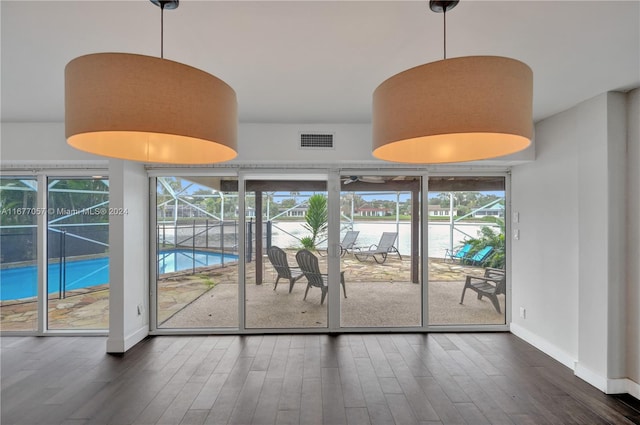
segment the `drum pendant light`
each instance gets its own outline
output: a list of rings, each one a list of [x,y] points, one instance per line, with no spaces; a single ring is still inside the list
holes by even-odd
[[[456,6],[459,1],[438,1],[430,0],[430,7],[433,12],[444,13],[444,59],[412,68],[391,77],[378,86],[373,95],[373,155],[380,159],[394,162],[432,164],[472,161],[499,157],[520,151],[530,146],[533,129],[532,113],[533,81],[532,71],[526,64],[510,58],[491,56],[475,56],[446,59],[446,12]]]
[[[102,53],[85,55],[69,61],[65,69],[65,131],[68,144],[80,150],[108,157],[151,163],[200,164],[221,162],[233,159],[237,154],[237,104],[235,91],[223,81],[201,70],[163,58],[163,17],[165,9],[176,9],[179,0],[150,0],[161,8],[161,58],[125,53]]]

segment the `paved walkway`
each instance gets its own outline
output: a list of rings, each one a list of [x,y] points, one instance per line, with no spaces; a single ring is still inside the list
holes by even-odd
[[[416,326],[420,324],[421,285],[410,283],[410,258],[404,257],[402,261],[392,255],[382,266],[370,260],[361,263],[348,254],[341,261],[346,278],[347,298],[341,297],[342,326],[349,327],[392,326]],[[159,283],[158,317],[161,328],[221,328],[238,326],[237,267],[231,266],[225,268],[205,270],[198,274],[165,276]],[[246,312],[247,327],[254,328],[289,327],[327,327],[327,304],[320,305],[320,290],[312,287],[306,300],[302,300],[307,281],[303,278],[297,282],[291,294],[288,293],[288,282],[281,281],[276,291],[272,290],[276,274],[267,260],[264,266],[264,283],[258,286],[250,280],[255,274],[255,263],[247,263]],[[429,262],[429,323],[434,324],[469,324],[504,323],[504,315],[496,312],[488,300],[477,300],[474,293],[468,293],[464,306],[458,303],[466,274],[482,275],[482,269],[441,262],[438,258]],[[64,300],[53,299],[49,301],[49,328],[54,329],[106,329],[108,325],[108,289],[99,287],[97,291],[82,290],[70,293]],[[20,330],[34,330],[36,326],[36,303],[5,303],[0,306],[0,326],[3,331]],[[321,270],[326,270],[326,258],[319,257]],[[293,251],[288,253],[290,264],[295,264]],[[501,297],[502,310],[504,313],[504,297]]]

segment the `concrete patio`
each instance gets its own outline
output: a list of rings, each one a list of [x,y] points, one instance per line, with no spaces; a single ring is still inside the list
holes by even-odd
[[[345,271],[347,298],[340,291],[342,327],[396,327],[417,326],[421,325],[421,285],[410,282],[410,260],[407,256],[400,260],[392,255],[383,265],[371,261],[359,262],[350,254],[341,259],[341,270]],[[214,328],[237,327],[238,308],[236,276],[228,271],[214,269],[205,273],[209,280],[215,282],[215,287],[203,289],[197,278],[175,277],[163,286],[167,292],[160,289],[162,310],[160,328]],[[273,289],[277,274],[268,262],[264,265],[264,282],[260,285],[255,285],[253,263],[247,265],[246,305],[245,311],[247,328],[284,328],[327,327],[327,303],[320,305],[320,289],[311,287],[306,300],[303,299],[307,281],[302,277],[294,286],[292,293],[288,292],[289,282],[281,279],[276,290]],[[501,324],[505,322],[504,315],[497,313],[488,300],[478,300],[473,292],[467,292],[464,305],[459,304],[466,274],[481,276],[484,269],[443,262],[439,259],[431,259],[429,263],[430,268],[429,297],[429,323],[434,325],[455,324]],[[186,294],[199,289],[203,292],[196,300],[189,294],[180,303],[175,297],[177,287]],[[320,270],[326,270],[326,258],[319,256]],[[294,251],[289,251],[289,264],[295,264]],[[504,314],[504,299],[500,296],[501,309]]]

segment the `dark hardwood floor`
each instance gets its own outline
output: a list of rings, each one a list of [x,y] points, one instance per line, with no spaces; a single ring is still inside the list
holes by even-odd
[[[573,375],[571,371],[510,333],[462,333],[458,334],[357,334],[339,335],[195,336],[148,338],[123,356],[105,355],[105,337],[1,337],[1,425],[56,424],[332,424],[625,424],[640,423],[640,414],[628,400],[605,395]]]

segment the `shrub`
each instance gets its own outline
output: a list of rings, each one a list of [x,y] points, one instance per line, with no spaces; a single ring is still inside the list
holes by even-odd
[[[312,237],[308,236],[301,238],[300,242],[301,241],[303,248],[307,249],[311,249],[315,248],[315,243]]]
[[[468,255],[468,256],[472,256],[479,251],[487,246],[492,246],[493,250],[490,256],[482,265],[485,267],[492,267],[501,269],[505,269],[505,247],[504,222],[499,222],[502,231],[498,233],[495,232],[493,228],[486,226],[482,227],[477,238],[473,238],[466,241],[467,243],[471,243],[472,247]]]

